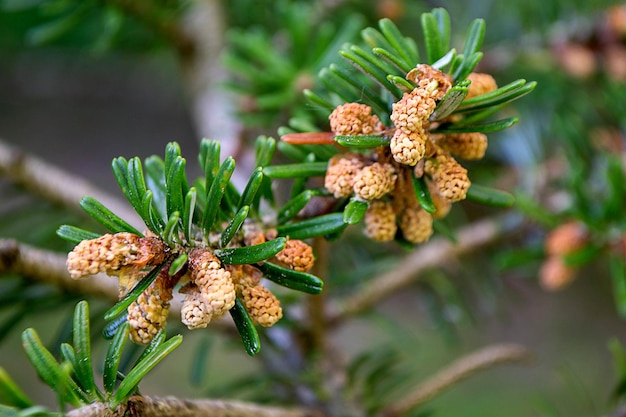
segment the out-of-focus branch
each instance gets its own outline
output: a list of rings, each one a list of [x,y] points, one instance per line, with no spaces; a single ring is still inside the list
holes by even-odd
[[[135,226],[142,227],[139,217],[131,208],[129,204],[103,191],[74,175],[31,155],[25,153],[19,149],[0,140],[0,173],[16,183],[32,192],[41,196],[52,202],[74,210],[80,210],[79,203],[82,197],[88,195],[97,199],[119,216]]]
[[[77,280],[71,279],[66,266],[66,255],[56,252],[38,248],[10,239],[0,239],[0,280],[3,274],[11,273],[23,276],[33,281],[54,285],[69,292],[89,296],[103,297],[115,303],[119,298],[119,287],[117,278],[108,276],[102,273]],[[175,297],[170,303],[170,315],[180,317],[182,302],[181,297]],[[233,322],[229,320],[218,320],[211,323],[211,328],[218,328],[225,331],[230,331],[234,329]]]
[[[133,17],[141,22],[153,31],[168,41],[174,46],[181,56],[188,56],[192,54],[194,50],[194,44],[191,38],[178,26],[177,21],[160,17],[153,2],[142,0],[101,0],[104,2],[112,5],[118,8],[126,14]]]
[[[182,62],[185,86],[189,97],[191,111],[198,136],[220,141],[222,157],[233,156],[237,161],[238,169],[234,172],[232,180],[239,188],[245,185],[254,166],[254,148],[244,142],[241,124],[236,120],[233,96],[223,87],[228,75],[221,62],[221,54],[225,47],[226,20],[223,7],[226,3],[219,0],[193,0],[190,5],[181,23],[189,37],[193,40],[195,47],[194,54]]]
[[[443,238],[432,239],[429,243],[423,245],[405,257],[397,266],[369,281],[353,294],[338,302],[330,311],[329,321],[335,324],[348,317],[371,308],[383,299],[416,281],[424,270],[448,263],[455,257],[474,251],[499,239],[507,232],[511,232],[520,226],[520,222],[509,217],[494,219],[487,219],[479,221],[464,227],[457,232],[457,242],[455,243]]]
[[[106,403],[96,403],[85,406],[67,413],[67,417],[120,417],[125,415],[149,417],[168,417],[172,416],[183,417],[322,417],[319,413],[314,410],[299,408],[288,408],[274,407],[234,401],[200,400],[181,399],[173,397],[157,397],[138,396],[130,398],[125,407],[121,406],[114,410],[110,409]]]
[[[405,414],[412,409],[422,404],[463,379],[481,370],[505,363],[528,362],[531,358],[530,352],[522,346],[515,344],[500,344],[485,348],[456,360],[446,367],[418,386],[412,391],[389,407],[383,410],[379,415],[385,417],[397,417]]]
[[[103,274],[99,274],[88,279],[74,280],[70,278],[65,261],[67,256],[59,253],[37,248],[9,239],[0,239],[0,273],[15,273],[37,281],[54,285],[71,292],[100,296],[117,300],[119,291],[116,279]]]

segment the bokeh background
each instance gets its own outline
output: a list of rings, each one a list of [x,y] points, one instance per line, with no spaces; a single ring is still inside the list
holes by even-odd
[[[374,311],[341,327],[332,339],[348,359],[369,350],[393,348],[409,371],[405,385],[418,382],[461,355],[491,343],[518,342],[534,352],[534,362],[525,366],[509,365],[478,374],[428,403],[426,409],[440,416],[604,416],[613,408],[612,395],[619,378],[609,347],[610,340],[626,341],[625,319],[620,317],[606,257],[599,256],[580,268],[573,283],[558,291],[546,291],[537,278],[543,260],[542,243],[550,228],[532,216],[527,206],[501,210],[465,202],[454,209],[451,226],[507,212],[521,226],[496,244],[443,265],[406,291],[385,301]],[[129,18],[118,23],[113,1],[108,7],[86,1],[77,24],[41,29],[69,11],[72,1],[4,0],[0,4],[0,139],[77,175],[114,194],[118,189],[110,168],[111,158],[161,154],[167,141],[178,141],[189,162],[189,171],[198,170],[194,158],[202,136],[221,139],[219,130],[208,130],[197,118],[198,105],[181,55],[139,19]],[[573,162],[582,155],[591,166],[593,185],[603,181],[602,158],[605,153],[625,155],[626,45],[626,5],[607,1],[526,0],[522,1],[352,1],[319,1],[321,9],[331,10],[324,18],[337,28],[356,22],[364,27],[382,17],[390,17],[409,35],[419,38],[419,15],[433,7],[446,7],[452,17],[453,33],[460,41],[472,19],[482,17],[488,22],[480,70],[492,73],[501,85],[519,78],[538,81],[538,88],[506,110],[520,116],[522,122],[507,131],[491,135],[487,160],[474,168],[477,176],[528,198],[555,214],[577,203],[570,197]],[[248,357],[238,343],[210,330],[184,333],[186,342],[141,384],[142,392],[157,395],[254,398],[249,389],[237,389],[240,379],[259,371],[257,359]],[[5,299],[0,307],[0,363],[37,402],[55,408],[55,397],[38,379],[21,350],[19,332],[27,327],[35,327],[50,346],[62,335],[73,304],[58,294],[58,304],[37,305],[55,290],[32,283],[29,298],[19,301]],[[86,222],[77,215],[31,194],[0,178],[0,235],[63,251],[69,248],[53,234],[60,223]],[[236,52],[235,34],[256,31],[280,34],[285,26],[281,9],[292,8],[309,11],[310,5],[295,2],[239,1],[221,3],[222,45],[214,59],[217,65],[229,65],[223,54]],[[400,247],[375,248],[360,244],[357,230],[333,244],[333,278],[348,283],[394,267],[397,258],[407,253]],[[250,96],[220,86],[219,93],[233,100],[232,111],[239,113],[241,123],[236,135],[226,129],[224,137],[248,143],[257,133],[276,135],[276,128],[289,122],[285,111],[249,101],[269,93],[250,83]],[[21,284],[19,276],[0,279],[0,291],[8,294]],[[314,75],[314,66],[301,65],[297,71],[300,81]],[[179,13],[177,2],[156,1],[168,13]],[[93,313],[107,309],[107,300],[91,300]],[[608,138],[609,146],[592,147],[599,137]],[[15,313],[31,302],[34,314]],[[275,36],[276,49],[284,47],[284,39]],[[96,355],[104,353],[105,344],[96,347]],[[118,28],[109,35],[107,24]],[[286,94],[283,101],[297,100]]]

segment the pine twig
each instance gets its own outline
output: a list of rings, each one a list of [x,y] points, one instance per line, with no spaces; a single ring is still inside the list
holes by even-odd
[[[160,397],[136,396],[130,398],[126,406],[111,410],[105,403],[95,403],[79,408],[67,413],[67,417],[119,417],[124,415],[150,417],[167,417],[171,416],[184,417],[306,417],[322,417],[317,411],[299,408],[281,408],[234,401],[180,399],[175,397]]]
[[[182,23],[188,35],[193,41],[195,48],[194,55],[182,60],[183,79],[190,104],[191,113],[198,137],[203,137],[220,140],[222,159],[227,156],[233,156],[237,161],[238,168],[231,179],[239,188],[245,185],[248,179],[245,173],[252,171],[254,164],[254,147],[247,146],[243,137],[241,124],[235,119],[234,98],[222,85],[230,77],[219,58],[226,45],[225,33],[227,32],[224,8],[227,4],[219,0],[196,0],[191,2],[183,17]]]
[[[66,255],[57,252],[41,249],[9,239],[0,239],[0,273],[12,273],[21,275],[37,281],[54,285],[71,292],[105,297],[111,299],[117,299],[119,291],[116,279],[100,274],[88,279],[74,280],[70,278],[66,265]]]
[[[193,54],[195,45],[190,37],[178,26],[176,21],[156,17],[157,13],[152,2],[144,0],[100,0],[118,8],[126,14],[135,18],[146,25],[149,28],[172,44],[181,56],[189,56]]]
[[[119,287],[117,279],[102,273],[82,279],[75,280],[70,277],[66,265],[66,254],[38,248],[10,239],[0,239],[0,280],[4,274],[16,274],[33,281],[54,285],[68,292],[88,296],[102,297],[115,302],[119,300]],[[180,317],[182,301],[180,297],[175,297],[170,303],[170,316]],[[229,320],[218,320],[212,323],[210,327],[227,331],[234,330],[233,322]]]
[[[517,220],[505,217],[504,219],[487,219],[479,221],[464,227],[457,232],[457,244],[443,238],[432,239],[429,243],[423,245],[408,255],[394,268],[370,280],[356,292],[337,303],[330,311],[329,322],[337,324],[346,318],[357,314],[374,306],[381,300],[416,281],[424,270],[448,263],[454,257],[469,253],[494,242],[505,234],[517,229],[521,223]]]
[[[101,202],[111,210],[135,226],[142,225],[138,215],[131,209],[129,204],[103,191],[72,174],[24,152],[0,140],[0,174],[6,176],[13,182],[36,194],[41,196],[52,202],[83,213],[78,204],[82,197],[89,195]]]
[[[487,347],[456,360],[446,367],[418,386],[412,391],[391,406],[383,410],[380,415],[384,417],[397,417],[405,414],[412,409],[424,403],[465,378],[481,370],[505,363],[528,362],[531,358],[530,352],[522,346],[515,344],[500,344]]]

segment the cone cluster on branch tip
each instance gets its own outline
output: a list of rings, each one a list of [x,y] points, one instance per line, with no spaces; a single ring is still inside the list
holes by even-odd
[[[378,116],[371,114],[372,108],[366,105],[357,103],[347,103],[336,107],[329,117],[331,130],[337,135],[368,135],[381,132],[384,128]]]
[[[589,242],[589,238],[588,231],[582,223],[575,221],[569,221],[552,230],[546,237],[544,244],[545,251],[548,256],[541,267],[539,273],[539,277],[540,283],[544,289],[551,291],[558,290],[564,288],[574,280],[577,272],[576,268],[569,266],[565,261],[565,257],[585,247]]]
[[[365,235],[379,242],[393,240],[399,228],[404,238],[413,243],[426,242],[432,233],[432,221],[447,216],[452,203],[465,199],[471,183],[467,171],[456,159],[475,160],[483,158],[487,148],[487,135],[477,132],[445,134],[430,132],[439,122],[432,122],[430,118],[438,103],[452,87],[452,77],[426,64],[420,64],[406,75],[406,79],[417,86],[393,104],[390,119],[394,126],[384,127],[368,105],[349,103],[337,106],[330,116],[330,126],[334,135],[392,134],[389,145],[379,147],[372,153],[345,152],[330,159],[325,178],[325,188],[337,198],[355,197],[370,204],[365,216]],[[472,73],[467,77],[471,81],[467,98],[479,96],[495,90],[498,86],[490,74]],[[421,209],[412,186],[413,177],[424,178],[436,211],[431,214]],[[451,115],[456,121],[463,116]]]
[[[179,282],[183,284],[179,290],[184,296],[181,309],[181,322],[191,329],[204,328],[213,320],[221,317],[235,305],[236,298],[240,299],[254,322],[262,326],[272,326],[283,316],[280,301],[260,282],[264,275],[256,265],[224,265],[213,253],[211,249],[198,246],[170,248],[163,240],[155,236],[141,237],[132,233],[122,232],[80,242],[68,255],[67,267],[72,279],[79,279],[102,272],[119,278],[120,298],[127,294],[133,287],[155,267],[161,268],[152,284],[128,307],[127,314],[131,340],[138,344],[148,344],[166,324],[175,285]],[[306,272],[314,265],[313,249],[301,240],[288,240],[284,248],[271,261],[294,270]],[[269,238],[276,238],[276,233],[271,230],[265,232],[255,227],[244,227],[240,237],[231,246],[253,246],[264,242]],[[170,276],[171,261],[183,253],[188,256],[187,262],[180,271]]]

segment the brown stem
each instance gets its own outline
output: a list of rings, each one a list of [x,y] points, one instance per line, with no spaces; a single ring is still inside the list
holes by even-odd
[[[322,417],[313,410],[298,408],[283,408],[233,401],[180,399],[173,397],[160,397],[136,396],[130,398],[128,402],[124,407],[120,406],[113,411],[105,403],[95,403],[79,408],[67,413],[67,417],[119,417],[123,416],[164,417],[176,416],[181,417],[314,417]]]
[[[463,379],[481,370],[505,363],[520,362],[528,362],[531,357],[530,352],[522,346],[514,344],[501,344],[485,348],[458,359],[419,385],[412,391],[391,406],[383,410],[380,415],[384,417],[396,417],[404,415],[412,409],[422,404]]]
[[[423,245],[407,256],[394,268],[369,281],[356,292],[334,305],[330,313],[329,322],[337,324],[346,318],[355,315],[372,307],[383,299],[414,282],[424,270],[449,262],[455,257],[475,250],[493,242],[501,237],[505,232],[509,232],[520,226],[518,222],[487,219],[473,223],[459,230],[457,234],[457,244],[443,238],[432,239],[429,243]]]
[[[117,280],[103,274],[99,274],[88,279],[74,280],[70,278],[66,265],[66,255],[33,247],[10,239],[0,239],[0,273],[10,272],[28,277],[37,281],[51,284],[74,293],[81,293],[105,297],[116,300],[118,296],[118,287]]]
[[[53,202],[73,210],[80,210],[79,201],[86,195],[90,195],[101,202],[116,214],[135,226],[139,227],[143,225],[138,216],[125,201],[116,198],[74,175],[5,143],[0,140],[0,173],[15,183]]]
[[[309,329],[311,338],[310,342],[312,347],[319,349],[321,353],[326,345],[326,335],[328,328],[326,321],[326,299],[325,295],[327,288],[321,293],[307,298],[307,307],[310,327]],[[322,238],[317,237],[313,241],[313,249],[316,257],[314,266],[310,272],[318,277],[322,277],[326,276],[328,265],[328,243]]]

